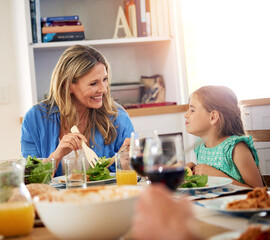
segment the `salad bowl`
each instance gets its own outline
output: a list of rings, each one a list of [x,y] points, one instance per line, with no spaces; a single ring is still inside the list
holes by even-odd
[[[36,183],[50,184],[53,177],[54,172],[55,168],[55,163],[54,159],[46,158],[40,158],[32,157],[28,156],[25,163],[25,171],[24,180],[25,184]]]

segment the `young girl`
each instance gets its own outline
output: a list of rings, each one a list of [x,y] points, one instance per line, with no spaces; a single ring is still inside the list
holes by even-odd
[[[191,162],[187,164],[192,170],[194,174],[201,175],[228,177],[233,178],[233,184],[249,187],[262,187],[263,183],[258,169],[259,161],[256,150],[251,136],[246,136],[244,130],[241,118],[241,113],[236,96],[232,90],[223,86],[204,86],[194,92],[190,97],[189,110],[185,113],[186,123],[186,128],[189,133],[201,138],[194,150],[197,158],[197,165]]]

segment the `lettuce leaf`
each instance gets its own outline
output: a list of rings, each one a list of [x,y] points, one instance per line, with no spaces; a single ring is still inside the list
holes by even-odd
[[[184,183],[179,187],[184,188],[188,188],[201,187],[205,187],[208,181],[208,175],[193,175],[191,176],[185,176],[185,178]]]
[[[110,176],[110,172],[106,166],[111,163],[110,162],[109,158],[104,157],[100,158],[99,159],[94,168],[93,169],[90,165],[89,168],[86,172],[86,173],[88,176],[88,180],[92,181],[103,180],[112,178],[114,177]]]

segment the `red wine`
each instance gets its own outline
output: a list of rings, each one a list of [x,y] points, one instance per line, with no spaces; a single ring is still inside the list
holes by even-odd
[[[185,172],[183,167],[179,168],[162,168],[160,169],[147,172],[147,175],[149,179],[152,183],[161,183],[165,184],[168,188],[174,191],[181,183],[184,177],[184,172]]]
[[[139,175],[144,176],[145,176],[144,172],[143,157],[144,156],[135,156],[137,157],[132,157],[131,160],[132,165],[134,169]]]

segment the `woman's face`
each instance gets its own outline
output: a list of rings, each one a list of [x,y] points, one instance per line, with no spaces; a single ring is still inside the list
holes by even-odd
[[[99,63],[93,67],[87,74],[82,77],[78,79],[77,83],[72,83],[71,86],[70,91],[72,95],[73,95],[75,100],[75,104],[77,108],[92,108],[97,109],[101,107],[102,107],[103,101],[103,95],[107,93],[108,85],[108,75],[104,64],[100,63]]]
[[[205,136],[210,127],[211,113],[207,112],[205,108],[204,108],[197,95],[193,94],[190,99],[188,111],[185,113],[186,123],[185,123],[187,131],[191,134],[201,137]]]

